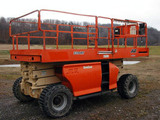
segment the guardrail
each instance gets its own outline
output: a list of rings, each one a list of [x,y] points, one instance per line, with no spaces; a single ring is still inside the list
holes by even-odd
[[[99,16],[89,15],[80,14],[68,12],[59,11],[55,10],[49,10],[43,9],[41,10],[36,10],[11,20],[9,26],[9,34],[11,38],[12,36],[13,50],[15,50],[15,39],[16,41],[16,50],[18,50],[18,44],[19,38],[26,38],[28,42],[28,50],[30,50],[30,39],[33,38],[39,38],[43,39],[43,48],[45,51],[46,47],[46,42],[45,42],[47,38],[51,38],[56,40],[56,49],[58,49],[59,43],[59,33],[67,33],[71,35],[71,47],[73,50],[74,46],[73,41],[76,39],[87,40],[87,48],[89,48],[89,42],[90,40],[94,41],[94,48],[97,49],[98,47],[98,40],[101,39],[108,40],[108,47],[109,49],[111,44],[112,51],[114,54],[114,44],[115,38],[117,41],[117,47],[119,47],[119,39],[123,38],[125,42],[125,47],[127,47],[127,39],[129,38],[133,38],[133,47],[137,47],[137,38],[145,38],[145,47],[147,47],[147,24],[143,22],[139,21],[129,20],[124,20],[111,18]],[[87,17],[94,18],[95,24],[93,25],[85,25],[87,26],[81,25],[75,25],[61,24],[43,23],[41,20],[41,13],[45,11],[46,12],[54,12],[59,13],[68,14],[76,16],[83,16]],[[32,24],[37,24],[37,29],[32,31],[25,32],[14,34],[11,33],[12,29],[12,23],[14,22]],[[20,19],[34,13],[38,13],[38,21],[36,22],[27,22],[19,20]],[[108,26],[102,26],[101,24],[100,26],[98,20],[101,19],[109,20],[110,22]],[[54,30],[50,30],[42,29],[42,25],[52,25],[56,26],[56,29]],[[99,29],[102,28],[106,29],[106,36],[108,37],[100,37],[99,34]],[[70,31],[67,31],[59,30],[60,25],[61,26],[66,26],[70,27]],[[86,32],[74,31],[74,29],[75,27],[84,28],[86,29]],[[84,34],[88,37],[84,38],[79,37],[79,38],[74,37],[74,34]],[[143,24],[144,26],[144,34],[141,34],[139,33],[140,29],[140,24]],[[30,35],[33,33],[38,33],[36,32],[41,32],[44,34],[40,36],[38,36]],[[46,36],[46,33],[50,33],[48,32],[56,33],[56,35],[54,36]],[[114,22],[117,22],[124,23],[124,25],[116,26],[115,26]],[[132,29],[135,28],[135,33],[133,34],[132,35],[130,30]],[[115,32],[115,30],[118,29],[120,33],[117,36]],[[95,29],[95,32],[90,32],[91,27],[93,29]],[[130,27],[133,26],[132,28]]]

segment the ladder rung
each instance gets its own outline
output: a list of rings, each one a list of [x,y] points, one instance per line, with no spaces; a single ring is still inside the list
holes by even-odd
[[[108,84],[110,82],[108,81],[102,81],[102,84]]]
[[[102,65],[108,65],[108,63],[102,63]]]
[[[110,72],[106,72],[102,73],[102,75],[110,74],[108,73]]]

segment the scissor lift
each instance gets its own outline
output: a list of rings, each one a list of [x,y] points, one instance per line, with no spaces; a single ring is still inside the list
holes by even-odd
[[[10,37],[12,37],[13,48],[14,49],[10,50],[11,59],[15,60],[20,61],[21,65],[21,77],[16,80],[13,86],[13,92],[16,98],[23,102],[32,101],[34,98],[39,99],[39,103],[42,110],[45,114],[51,117],[61,117],[67,114],[71,108],[73,99],[82,99],[93,96],[100,95],[117,88],[120,95],[124,98],[132,98],[136,96],[138,91],[138,81],[135,75],[128,74],[122,75],[117,82],[119,70],[123,65],[123,58],[132,58],[144,56],[149,56],[149,50],[147,46],[147,25],[145,22],[130,20],[123,20],[99,16],[87,15],[80,14],[74,13],[51,10],[41,9],[43,10],[36,10],[22,16],[15,18],[10,21],[9,31]],[[67,14],[75,16],[83,16],[95,19],[95,24],[85,25],[64,24],[46,23],[41,19],[41,12],[49,12]],[[14,27],[14,23],[28,24],[37,25],[37,29],[32,31],[22,32],[13,34],[12,24]],[[59,43],[61,40],[59,33],[64,34],[70,34],[71,38],[71,42],[70,49],[60,49]],[[32,49],[30,44],[33,39],[42,39],[43,43],[43,49]],[[34,13],[38,13],[38,22],[25,22],[22,18]],[[87,47],[78,49],[74,42],[76,40],[85,40],[87,44],[85,46]],[[56,44],[54,45],[55,49],[47,49],[46,41],[47,39],[54,40]],[[26,40],[28,45],[27,49],[20,49],[18,44],[22,38]],[[99,24],[99,18],[110,22],[109,24],[103,25]],[[99,29],[105,29],[105,37],[100,35]],[[102,46],[98,44],[101,39],[107,42],[107,44]],[[138,42],[143,39],[145,42],[144,46],[138,46]],[[69,31],[58,29],[62,26],[71,28]],[[41,26],[52,26],[51,29],[45,29]],[[87,37],[75,37],[75,34],[84,35]],[[78,31],[74,28],[81,28],[86,30],[84,31]],[[128,41],[132,41],[132,45],[128,45]],[[55,33],[49,36],[48,37],[47,33]],[[123,44],[124,45],[120,44],[123,39]],[[37,33],[41,33],[42,34],[34,35]],[[91,43],[93,44],[91,48]]]

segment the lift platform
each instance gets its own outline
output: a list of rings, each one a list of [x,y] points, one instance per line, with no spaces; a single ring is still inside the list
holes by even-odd
[[[147,25],[145,22],[130,20],[123,20],[99,16],[88,15],[52,10],[47,10],[43,9],[41,10],[37,10],[11,20],[9,28],[9,33],[12,38],[13,48],[10,52],[11,59],[21,61],[21,77],[14,82],[13,88],[13,92],[16,98],[22,102],[32,101],[34,98],[39,99],[39,104],[43,112],[48,116],[55,118],[61,117],[67,115],[71,108],[73,99],[82,99],[103,94],[116,89],[122,98],[134,98],[138,93],[138,80],[136,76],[131,74],[124,74],[117,80],[120,68],[123,66],[123,58],[132,58],[144,56],[149,56],[149,50],[147,46]],[[64,15],[60,17],[68,19],[64,14],[70,15],[73,22],[68,23],[64,21],[63,23],[57,20],[57,17],[49,15],[49,13],[59,13]],[[92,18],[94,22],[87,22],[77,23],[74,21],[79,20],[78,16],[83,17]],[[33,19],[31,20],[24,17],[37,13],[38,17],[37,20]],[[31,44],[38,39],[39,40],[37,46],[43,48],[37,49]],[[52,19],[43,19],[43,15],[50,17],[55,17]],[[28,43],[24,46],[18,46],[25,43]],[[21,28],[23,24],[25,28]],[[34,31],[30,29],[34,27]],[[62,46],[64,43],[68,44]],[[42,45],[38,44],[42,43]]]
[[[10,21],[9,31],[10,37],[12,37],[13,48],[10,52],[11,56],[11,59],[19,61],[34,62],[48,63],[49,62],[61,62],[82,61],[94,61],[99,60],[116,59],[131,58],[145,56],[149,56],[149,50],[147,46],[147,25],[145,22],[130,20],[122,20],[118,19],[99,16],[79,14],[75,13],[66,12],[51,10],[41,9],[43,10],[36,10],[34,11],[14,19]],[[46,11],[46,15],[48,12],[68,14],[74,17],[79,16],[89,17],[90,18],[95,19],[95,24],[87,25],[76,25],[62,24],[44,23],[41,19],[41,13]],[[13,34],[12,25],[14,26],[14,23],[31,24],[37,25],[37,30],[30,31]],[[59,49],[59,43],[61,40],[59,36],[60,33],[65,34],[70,34],[71,38],[71,49]],[[42,39],[43,43],[43,49],[35,49],[30,47],[30,41],[35,39]],[[25,17],[34,13],[38,13],[38,20],[35,22],[26,22],[21,19]],[[85,40],[87,44],[85,49],[79,49],[74,46],[74,41],[78,39]],[[46,44],[46,39],[57,41],[54,49],[47,49]],[[27,40],[28,45],[28,49],[20,49],[19,44],[22,38]],[[106,36],[104,37],[99,36],[99,29],[105,29]],[[98,43],[100,39],[106,41],[108,45],[101,47]],[[103,19],[111,22],[104,25],[99,24],[99,19]],[[68,31],[58,29],[63,26],[67,26],[71,29]],[[43,28],[43,25],[51,26],[55,26],[55,29],[47,29]],[[85,35],[87,37],[80,38],[76,38],[74,34]],[[145,44],[139,47],[137,43],[143,40]],[[73,28],[79,28],[86,29],[86,31],[78,31]],[[94,47],[90,47],[90,41],[94,42]],[[48,33],[54,33],[54,36],[47,36]],[[120,41],[124,40],[124,44],[120,46]],[[128,41],[132,41],[132,45],[128,45]],[[37,33],[43,33],[40,35],[33,35]],[[91,31],[91,29],[94,29],[94,32]]]

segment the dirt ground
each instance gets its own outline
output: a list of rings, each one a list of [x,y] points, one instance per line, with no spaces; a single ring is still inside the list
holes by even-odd
[[[134,119],[142,120],[160,120],[160,77],[159,79],[160,71],[160,56],[156,55],[151,55],[150,57],[138,58],[133,60],[140,60],[141,62],[137,64],[133,65],[128,65],[124,66],[124,68],[121,72],[121,74],[128,73],[134,74],[138,77],[140,86],[139,92],[138,96],[132,99],[123,99],[118,95],[117,91],[112,92],[101,96],[80,100],[74,101],[72,109],[69,115],[65,117],[57,119],[60,120],[118,120],[116,119],[123,120],[136,120]],[[18,76],[20,76],[20,68],[0,68],[0,120],[50,120],[51,118],[46,117],[41,111],[38,104],[37,100],[29,103],[21,103],[13,96],[12,91],[12,87],[13,83]]]

